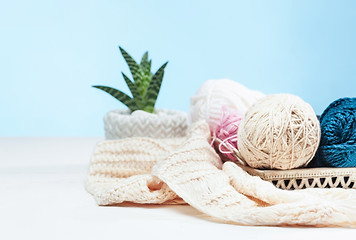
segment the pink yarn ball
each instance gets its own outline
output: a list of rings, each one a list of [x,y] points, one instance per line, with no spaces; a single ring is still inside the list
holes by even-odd
[[[220,121],[217,126],[214,132],[214,138],[217,138],[224,142],[230,149],[227,148],[218,142],[216,142],[215,146],[219,152],[232,161],[236,161],[236,158],[231,150],[233,148],[237,149],[237,135],[238,129],[242,119],[243,115],[237,111],[229,108],[223,107],[222,110],[222,115]]]

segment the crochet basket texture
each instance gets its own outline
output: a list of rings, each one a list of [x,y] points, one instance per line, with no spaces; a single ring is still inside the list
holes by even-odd
[[[105,135],[107,140],[111,140],[132,137],[140,137],[163,138],[182,137],[186,135],[188,124],[188,118],[186,113],[174,110],[161,109],[157,109],[155,113],[148,113],[144,111],[138,110],[131,113],[129,109],[123,110],[114,110],[107,113],[104,118]]]
[[[351,188],[356,189],[356,168],[305,168],[286,170],[264,170],[252,168],[244,164],[236,163],[240,167],[251,175],[260,177],[262,179],[270,182],[278,188],[286,190],[292,190],[310,188],[344,188],[346,189]],[[225,148],[230,149],[237,159],[240,159],[239,156],[238,150],[227,145],[218,138],[214,140],[219,144],[223,144]]]
[[[283,170],[260,170],[251,168],[247,166],[238,165],[243,169],[251,175],[258,176],[262,179],[268,181],[272,183],[277,187],[282,189],[289,190],[311,188],[352,188],[356,189],[356,168],[307,168],[303,169]]]

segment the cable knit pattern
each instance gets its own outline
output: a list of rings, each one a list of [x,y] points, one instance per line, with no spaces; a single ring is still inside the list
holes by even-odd
[[[125,201],[140,203],[162,203],[168,200],[174,200],[177,196],[168,187],[155,177],[149,174],[153,166],[158,160],[167,156],[169,152],[178,146],[183,142],[184,138],[166,139],[134,138],[130,138],[123,140],[115,140],[105,141],[98,144],[93,155],[91,164],[89,170],[89,175],[87,183],[87,190],[95,196],[98,205],[109,205],[121,203]]]
[[[164,203],[181,198],[187,203],[204,213],[219,219],[243,225],[300,225],[323,226],[349,226],[356,227],[356,189],[310,189],[291,191],[277,189],[270,183],[248,174],[234,163],[227,162],[223,165],[219,157],[209,145],[208,140],[210,136],[208,125],[204,122],[198,122],[193,125],[185,140],[179,139],[171,140],[140,138],[103,142],[97,146],[91,164],[87,184],[87,190],[92,193],[99,205],[112,205],[127,201],[139,203]],[[130,164],[127,159],[135,159]],[[111,172],[107,167],[110,162]]]
[[[138,110],[130,114],[130,112],[127,108],[126,110],[115,110],[107,113],[104,119],[104,123],[106,138],[109,140],[134,137],[167,138],[182,137],[186,135],[188,124],[188,118],[187,113],[173,110],[157,109],[155,114],[148,113],[144,111]]]

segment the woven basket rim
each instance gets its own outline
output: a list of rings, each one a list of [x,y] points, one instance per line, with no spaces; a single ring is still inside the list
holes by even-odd
[[[292,179],[302,178],[329,177],[348,176],[356,180],[356,167],[348,168],[303,168],[287,170],[266,170],[256,169],[236,163],[240,167],[247,172],[252,175],[258,176],[265,180]]]
[[[231,149],[231,147],[227,146],[222,140],[216,137],[214,140],[224,145],[223,146],[232,151],[232,153],[236,158],[240,162],[234,162],[239,166],[248,173],[252,175],[258,176],[265,180],[293,179],[302,178],[330,177],[347,176],[353,178],[351,179],[356,179],[356,167],[342,168],[325,167],[313,168],[299,168],[287,170],[263,169],[256,169],[251,167],[246,164],[242,164],[240,159],[238,157],[238,150],[235,148]]]

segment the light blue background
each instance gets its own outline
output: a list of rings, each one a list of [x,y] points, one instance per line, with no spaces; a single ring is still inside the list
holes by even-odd
[[[149,50],[154,72],[164,61],[169,60],[157,107],[189,111],[189,99],[206,79],[229,78],[240,82],[250,88],[259,90],[267,94],[285,92],[299,95],[313,106],[316,112],[320,114],[330,102],[340,97],[356,95],[356,1],[180,1],[70,1],[13,0],[0,2],[0,136],[100,136],[104,135],[102,118],[107,111],[125,107],[108,95],[90,87],[95,84],[108,85],[127,91],[120,72],[130,73],[117,48],[119,44],[138,60],[145,51]]]

